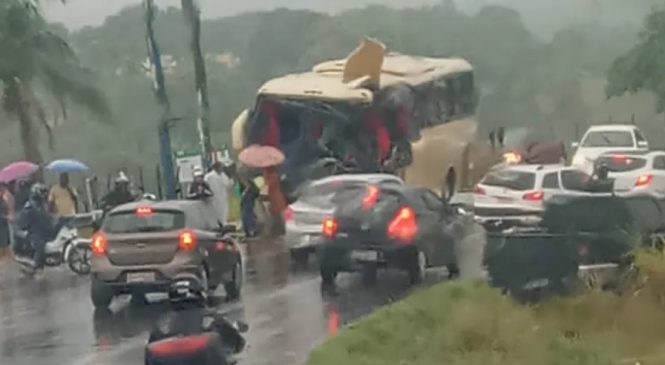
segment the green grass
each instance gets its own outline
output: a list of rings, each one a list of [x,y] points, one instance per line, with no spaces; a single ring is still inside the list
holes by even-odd
[[[574,297],[553,300],[537,306],[521,306],[481,282],[462,281],[442,284],[415,293],[406,299],[377,311],[361,321],[346,328],[314,350],[306,365],[338,365],[342,364],[375,365],[481,365],[510,364],[578,365],[635,364],[638,358],[646,364],[665,364],[665,258],[659,253],[639,253],[637,259],[641,272],[639,283],[622,296],[606,292],[590,291]]]

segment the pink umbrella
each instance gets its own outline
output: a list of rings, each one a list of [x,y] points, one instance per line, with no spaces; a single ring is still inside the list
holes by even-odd
[[[238,157],[241,162],[249,167],[258,168],[264,168],[276,166],[282,163],[285,157],[283,153],[278,149],[274,147],[265,145],[258,145],[251,145],[241,151]]]
[[[0,182],[4,183],[9,182],[27,177],[36,172],[39,168],[39,166],[31,162],[25,161],[19,161],[10,164],[4,167],[0,172]]]
[[[250,167],[263,169],[263,173],[265,182],[268,187],[268,196],[270,203],[270,210],[273,215],[278,215],[282,213],[286,207],[286,200],[281,190],[277,166],[283,162],[285,158],[284,154],[278,149],[272,146],[260,145],[251,145],[241,151],[238,157],[242,163]]]

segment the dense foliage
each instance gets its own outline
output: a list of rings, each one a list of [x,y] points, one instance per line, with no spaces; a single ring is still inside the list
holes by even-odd
[[[40,123],[49,133],[51,126],[46,118],[38,93],[52,96],[59,105],[62,116],[66,118],[65,100],[70,99],[94,112],[99,116],[109,115],[108,105],[99,90],[91,84],[91,72],[83,68],[65,40],[52,31],[43,19],[35,2],[24,0],[7,0],[0,3],[0,75],[3,89],[3,106],[10,118],[18,120],[23,154],[27,159],[41,163],[42,157],[39,147],[41,140],[38,132]],[[41,93],[34,91],[40,89]]]
[[[436,6],[400,10],[377,6],[342,12],[334,16],[309,11],[281,9],[204,21],[202,27],[202,46],[205,53],[210,97],[213,143],[218,146],[227,142],[230,123],[242,109],[251,105],[257,89],[267,79],[287,72],[303,70],[324,59],[345,56],[365,34],[384,41],[391,50],[433,56],[463,56],[476,66],[481,95],[479,115],[482,127],[486,130],[498,125],[534,127],[558,138],[571,140],[589,124],[605,120],[629,120],[634,112],[638,122],[656,142],[664,137],[662,115],[658,116],[648,93],[606,101],[604,91],[606,73],[615,58],[635,45],[640,30],[624,24],[595,22],[581,23],[568,27],[546,40],[531,33],[518,12],[505,7],[487,5],[475,13],[463,13],[449,1]],[[102,78],[104,91],[109,97],[115,122],[107,124],[91,123],[92,116],[78,109],[71,110],[68,121],[55,124],[53,130],[56,142],[54,152],[41,148],[48,156],[72,156],[84,159],[100,171],[109,171],[125,166],[133,172],[138,165],[153,171],[158,160],[156,126],[159,112],[151,90],[151,82],[141,64],[146,58],[142,7],[133,7],[107,19],[101,27],[88,27],[69,34],[60,26],[53,28],[58,35],[66,36],[82,63],[93,69]],[[167,87],[174,115],[186,117],[173,128],[175,149],[195,148],[196,97],[193,91],[194,74],[188,40],[189,32],[180,9],[161,10],[154,25],[163,54],[171,54],[177,64],[167,75]],[[1,122],[0,155],[3,161],[21,156],[20,145],[9,136],[16,136],[15,124]],[[59,114],[57,103],[45,103],[45,115],[51,121]]]
[[[618,96],[628,93],[634,93],[644,90],[651,92],[657,96],[657,106],[660,111],[665,111],[665,66],[665,20],[665,9],[651,13],[647,18],[644,29],[639,36],[640,42],[628,52],[617,59],[613,64],[609,72],[607,92],[610,97]]]

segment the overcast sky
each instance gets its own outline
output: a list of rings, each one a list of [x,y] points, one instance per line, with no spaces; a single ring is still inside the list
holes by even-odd
[[[439,3],[440,0],[312,0],[200,0],[203,16],[209,18],[215,18],[239,13],[247,11],[270,10],[278,7],[303,8],[329,12],[372,4],[380,4],[392,6],[398,6],[408,4],[408,6],[416,6]],[[98,25],[102,23],[106,16],[116,13],[124,7],[141,3],[141,0],[68,0],[64,6],[59,0],[47,0],[43,2],[44,13],[49,20],[66,24],[71,29],[76,29],[86,25]],[[158,6],[179,6],[181,0],[154,0]]]

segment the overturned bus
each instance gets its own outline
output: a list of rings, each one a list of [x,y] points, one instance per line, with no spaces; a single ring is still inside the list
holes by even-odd
[[[412,186],[425,187],[449,196],[460,189],[472,187],[497,160],[500,153],[488,142],[476,143],[477,122],[474,117],[478,100],[474,81],[473,68],[466,60],[457,58],[426,58],[386,52],[384,44],[368,38],[345,59],[323,62],[307,72],[292,74],[269,80],[259,90],[254,108],[243,112],[232,125],[233,147],[237,152],[249,144],[272,145],[282,150],[286,157],[281,173],[288,189],[310,179],[343,172],[385,172],[397,174]]]

